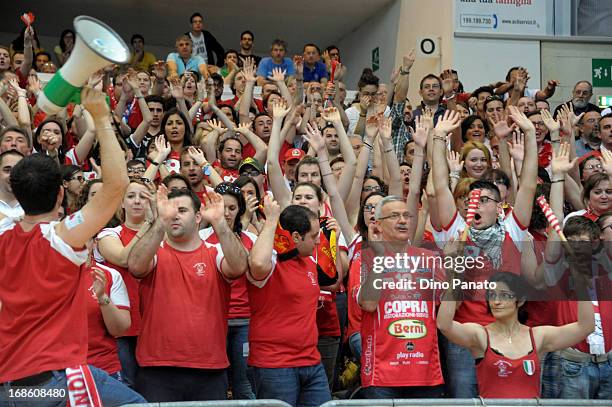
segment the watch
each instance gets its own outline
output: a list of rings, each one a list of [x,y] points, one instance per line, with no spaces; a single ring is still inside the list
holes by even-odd
[[[209,163],[207,163],[202,167],[202,171],[205,176],[210,176],[212,172]]]
[[[105,294],[102,296],[103,297],[98,299],[98,304],[101,305],[109,305],[111,301],[110,297],[107,295]]]

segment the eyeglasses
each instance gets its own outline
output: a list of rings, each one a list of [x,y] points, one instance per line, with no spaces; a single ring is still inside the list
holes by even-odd
[[[390,219],[394,221],[398,221],[401,217],[402,218],[406,220],[410,220],[413,216],[408,212],[399,213],[395,212],[387,216],[379,218],[378,220],[383,220]]]
[[[591,170],[596,169],[600,170],[604,168],[603,167],[602,164],[588,164],[584,166],[584,169]]]
[[[70,179],[70,181],[75,180],[76,180],[81,183],[83,183],[85,180],[83,176],[75,176]]]
[[[261,172],[255,169],[250,169],[252,170],[245,170],[240,173],[242,175],[253,177],[259,176],[261,173]]]
[[[377,192],[381,191],[381,190],[380,186],[367,186],[363,188],[363,192]]]
[[[481,196],[479,199],[479,204],[484,205],[485,205],[491,201],[497,203],[501,202],[493,198],[486,196]],[[466,206],[468,205],[470,200],[469,198],[465,198],[464,201],[463,201]]]
[[[440,85],[438,84],[426,84],[428,85],[423,85],[422,89],[428,90],[429,89],[440,89]]]
[[[131,173],[144,173],[145,171],[145,169],[140,167],[132,167],[127,169],[128,174]]]
[[[220,194],[224,194],[229,192],[235,194],[241,194],[242,192],[240,189],[232,184],[228,183],[223,183],[218,185],[215,188],[215,192],[219,193]]]
[[[503,102],[502,98],[498,96],[494,95],[492,96],[487,96],[485,100],[486,102],[493,101],[501,101]]]
[[[487,299],[490,300],[510,301],[516,298],[516,295],[513,293],[504,291],[498,292],[493,291],[489,291],[486,295]]]
[[[363,208],[363,209],[365,212],[369,212],[375,209],[375,205],[373,204],[365,204]]]
[[[575,90],[573,93],[577,96],[587,96],[591,94],[593,92],[590,90],[582,91],[578,90]]]

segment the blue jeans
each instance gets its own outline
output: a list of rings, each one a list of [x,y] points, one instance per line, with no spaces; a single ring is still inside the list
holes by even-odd
[[[352,353],[359,361],[361,360],[362,346],[362,340],[360,332],[354,332],[349,338],[349,347]]]
[[[90,369],[103,405],[106,407],[119,406],[132,403],[146,403],[146,400],[140,395],[109,375],[104,371],[98,368],[89,365]],[[63,390],[63,397],[55,398],[39,398],[20,401],[11,401],[7,396],[11,387],[10,382],[4,383],[0,389],[0,407],[18,407],[34,405],[37,407],[65,407],[68,399],[67,381],[65,371],[53,371],[53,378],[49,381],[36,386],[31,386],[32,388],[45,389],[54,389]]]
[[[561,376],[561,359],[558,351],[556,352],[548,352],[542,360],[542,383],[541,398],[558,399],[560,394]]]
[[[612,361],[608,361],[600,363],[588,362],[579,363],[568,360],[560,356],[561,365],[560,380],[560,393],[559,398],[566,399],[603,399],[612,400]]]
[[[440,340],[445,346],[447,378],[446,376],[446,392],[449,398],[473,398],[478,397],[478,388],[476,374],[475,362],[471,353],[468,349],[455,344],[447,340],[443,335],[439,335]]]
[[[254,367],[254,373],[256,394],[258,399],[276,399],[281,400],[295,407],[296,406],[319,406],[324,403],[331,400],[331,397],[324,369],[320,363],[313,366],[290,368],[262,368]]]
[[[248,334],[249,324],[240,326],[228,326],[227,345],[227,352],[230,363],[231,373],[232,391],[233,399],[255,399],[255,395],[253,391],[252,380],[252,369],[247,366],[248,350]]]
[[[122,369],[121,374],[122,382],[132,388],[134,388],[137,372],[139,367],[135,355],[137,339],[137,336],[129,336],[125,337],[121,337],[117,339],[118,353]]]

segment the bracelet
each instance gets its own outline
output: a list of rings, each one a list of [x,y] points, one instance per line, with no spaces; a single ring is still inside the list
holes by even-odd
[[[561,143],[561,140],[550,140],[551,143]]]
[[[434,141],[438,140],[436,141],[441,141],[445,143],[446,145],[446,141],[447,142],[445,137],[438,136],[434,136],[433,139]]]
[[[101,305],[109,305],[111,301],[110,297],[106,294],[104,294],[101,299],[98,299],[98,304]]]
[[[422,154],[413,154],[413,157],[420,157],[422,158],[426,155]]]
[[[157,162],[153,160],[149,160],[151,164],[156,165],[154,166],[158,166],[161,165]]]
[[[461,178],[459,174],[454,174],[452,173],[448,176],[451,178],[455,179],[459,179]]]
[[[363,144],[371,150],[373,150],[373,146],[369,144],[364,141]]]
[[[26,98],[28,97],[26,95],[18,94],[18,98],[23,98],[21,97]]]
[[[400,72],[399,70],[400,75],[408,75],[409,73],[409,71],[404,71],[402,66],[401,68],[400,66]]]
[[[391,149],[390,149],[383,151],[384,154],[389,153],[393,151],[392,147]]]
[[[360,117],[365,118],[366,116],[366,114],[364,114],[360,113],[359,116]]]
[[[144,99],[145,97],[141,95],[142,96],[135,96],[136,99]]]
[[[565,178],[557,180],[552,180],[551,183],[555,183],[564,182],[565,180]]]

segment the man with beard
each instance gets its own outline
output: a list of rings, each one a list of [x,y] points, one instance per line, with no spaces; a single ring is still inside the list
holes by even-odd
[[[406,143],[410,142],[412,138],[409,132],[409,124],[413,121],[412,106],[407,97],[409,86],[409,72],[415,60],[414,52],[412,50],[411,53],[403,57],[402,65],[399,72],[399,79],[395,86],[393,104],[391,108],[392,128],[392,136],[393,146],[399,162],[403,162],[403,150]]]
[[[577,157],[581,157],[595,150],[599,150],[601,141],[599,134],[599,121],[601,117],[600,113],[597,111],[586,111],[578,123],[578,132],[580,137],[575,140],[576,153]]]
[[[324,138],[330,161],[333,160],[340,155],[340,146],[339,137],[337,132],[333,125],[329,124],[324,129],[323,127],[322,134]]]
[[[240,141],[236,138],[230,138],[223,139],[218,148],[218,155],[219,159],[214,162],[213,166],[219,173],[224,182],[234,182],[239,176],[239,166],[242,160],[242,149],[243,147]]]
[[[243,66],[242,58],[252,57],[255,61],[255,65],[258,65],[261,60],[261,57],[253,54],[254,35],[249,29],[241,33],[240,40],[240,50],[238,55],[239,57],[238,64],[239,68]]]
[[[574,113],[578,116],[582,113],[593,111],[600,112],[601,110],[599,107],[591,103],[590,100],[593,94],[591,82],[586,81],[579,81],[574,87],[572,94],[572,99],[558,106],[554,112],[554,117],[556,118],[562,106],[567,105],[573,108]]]

